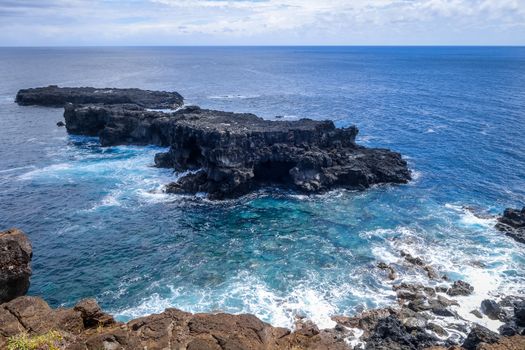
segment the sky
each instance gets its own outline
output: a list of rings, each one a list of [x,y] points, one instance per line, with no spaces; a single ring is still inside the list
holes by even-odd
[[[143,45],[525,45],[525,0],[279,0],[35,0],[0,0],[0,46],[28,46]]]

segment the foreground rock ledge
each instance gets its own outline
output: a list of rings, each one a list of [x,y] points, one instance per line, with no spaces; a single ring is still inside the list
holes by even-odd
[[[275,327],[261,321],[253,315],[205,314],[193,314],[174,309],[167,309],[163,313],[136,319],[127,323],[116,322],[111,316],[102,312],[93,299],[83,300],[71,309],[51,309],[43,299],[25,295],[0,306],[0,349],[6,348],[9,340],[24,332],[30,337],[58,331],[60,336],[57,342],[60,349],[90,350],[143,349],[151,350],[160,349],[216,350],[229,349],[348,349],[341,334],[335,331],[320,331],[313,325],[308,325],[292,333],[287,329]]]
[[[418,326],[419,321],[409,309],[400,310],[388,309],[369,310],[355,317],[334,317],[338,324],[334,329],[320,330],[313,324],[307,321],[299,322],[295,331],[272,326],[249,314],[234,315],[228,314],[193,314],[172,308],[166,310],[162,313],[139,318],[126,323],[116,322],[112,316],[103,312],[94,299],[84,299],[72,308],[51,309],[40,297],[22,296],[0,306],[0,349],[6,348],[10,341],[22,335],[31,338],[41,335],[54,334],[53,342],[56,348],[70,350],[113,350],[128,349],[159,350],[163,349],[212,350],[246,349],[255,350],[291,350],[304,349],[321,350],[364,349],[371,350],[464,349],[468,350],[489,349],[521,350],[525,348],[525,336],[519,335],[507,337],[498,335],[480,326],[474,327],[462,346],[438,347],[438,343],[447,343]],[[362,330],[365,343],[355,347],[346,340],[353,335],[356,327]]]

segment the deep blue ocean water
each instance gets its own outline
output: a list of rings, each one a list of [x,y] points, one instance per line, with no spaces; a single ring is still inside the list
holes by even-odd
[[[380,261],[393,262],[405,280],[421,280],[421,274],[402,264],[401,249],[422,257],[448,276],[467,280],[475,286],[476,293],[462,301],[464,316],[484,298],[525,293],[525,248],[493,229],[494,217],[506,207],[525,205],[525,48],[428,47],[422,48],[326,47],[196,48],[0,48],[0,228],[17,227],[29,234],[34,246],[33,275],[29,294],[42,296],[54,306],[71,305],[82,297],[95,297],[103,307],[123,320],[175,307],[190,311],[250,312],[276,325],[291,326],[296,315],[305,315],[322,326],[331,326],[329,316],[394,303],[392,288],[374,266]],[[162,186],[178,175],[152,166],[157,147],[120,146],[102,149],[96,139],[69,135],[55,123],[62,119],[62,108],[18,107],[13,100],[18,89],[53,84],[65,86],[128,87],[179,91],[189,104],[231,111],[250,112],[266,117],[333,119],[338,126],[357,125],[360,129],[359,143],[369,146],[389,147],[404,154],[415,176],[409,185],[379,187],[363,192],[336,191],[309,197],[272,189],[227,202],[211,202],[201,197],[183,197],[162,194]]]

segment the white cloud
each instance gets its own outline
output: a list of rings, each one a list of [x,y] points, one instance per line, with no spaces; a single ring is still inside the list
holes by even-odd
[[[70,1],[0,0],[0,44],[13,44],[13,40],[22,43],[36,41],[67,44],[72,41],[89,44],[180,44],[379,44],[482,44],[481,38],[488,44],[524,43],[525,35],[510,35],[514,31],[525,34],[525,0],[377,0],[373,1],[325,0],[162,0],[126,1]]]

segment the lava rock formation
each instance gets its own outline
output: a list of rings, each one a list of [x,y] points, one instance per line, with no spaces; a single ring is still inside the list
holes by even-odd
[[[94,97],[91,88],[44,88],[45,93],[33,93],[41,98],[30,99],[27,92],[39,89],[20,90],[16,101],[24,105],[28,100],[45,105],[56,105],[66,102],[64,116],[68,132],[74,134],[98,136],[103,146],[126,144],[152,144],[170,147],[168,152],[155,155],[155,164],[160,167],[171,167],[178,172],[188,172],[177,181],[166,186],[166,191],[171,193],[192,194],[205,191],[211,199],[221,199],[239,196],[269,184],[305,193],[318,193],[336,188],[365,189],[375,184],[392,183],[405,183],[412,179],[407,164],[400,154],[386,149],[363,147],[355,144],[358,127],[336,128],[332,121],[319,121],[304,119],[295,121],[265,120],[252,114],[217,111],[191,106],[170,112],[152,111],[144,108],[152,105],[144,96],[157,96],[156,104],[176,106],[170,96],[163,100],[164,92],[157,93],[134,89],[112,90],[116,97],[102,104]],[[140,91],[137,98],[124,101],[118,91],[124,96],[129,97],[125,92]]]

